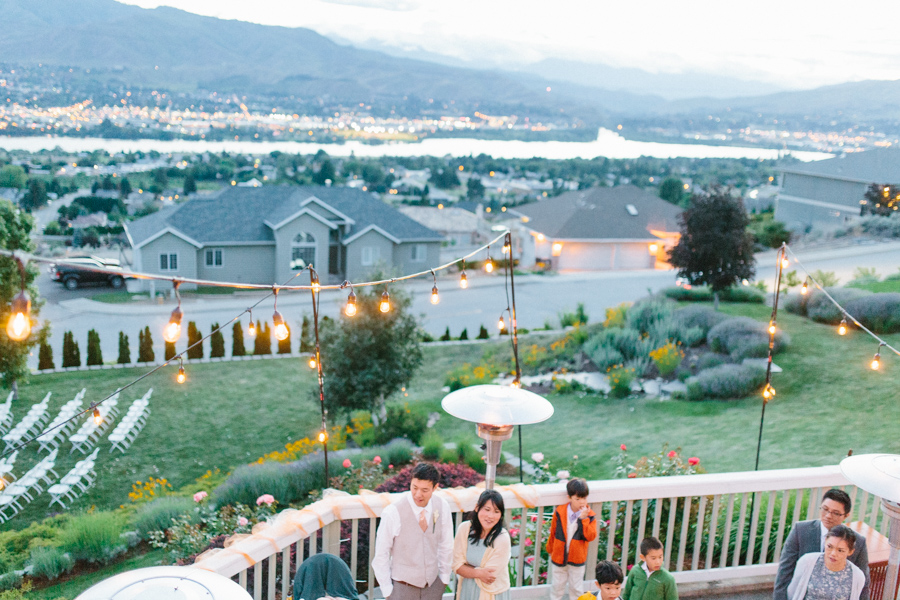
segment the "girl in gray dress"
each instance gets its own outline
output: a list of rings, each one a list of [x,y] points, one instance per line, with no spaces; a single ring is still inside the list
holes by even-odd
[[[508,566],[511,553],[510,536],[503,526],[504,502],[501,494],[495,490],[486,490],[480,496],[470,520],[461,524],[455,537],[452,569],[459,575],[456,600],[509,600],[510,583]]]
[[[847,558],[853,553],[856,538],[854,532],[846,526],[838,525],[829,530],[825,539],[825,551],[805,554],[797,562],[793,578],[788,588],[789,600],[858,600],[865,583],[865,574]]]

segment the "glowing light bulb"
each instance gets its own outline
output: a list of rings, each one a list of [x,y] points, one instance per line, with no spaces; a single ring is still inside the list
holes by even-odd
[[[102,424],[103,420],[102,416],[98,408],[94,407],[92,415],[93,420],[96,426],[100,426]]]
[[[772,384],[767,384],[763,391],[763,398],[767,401],[773,398],[776,394],[775,389],[770,385]]]
[[[386,290],[385,292],[383,292],[379,306],[379,308],[382,313],[386,313],[390,311],[391,307],[389,294]]]
[[[466,273],[465,271],[462,271],[460,279],[460,287],[465,290],[468,286],[468,282],[467,278]]]
[[[273,315],[274,334],[277,340],[282,341],[288,338],[290,334],[289,330],[280,312],[276,310]]]
[[[248,327],[248,335],[253,336],[257,335],[256,334],[256,328],[252,318]]]
[[[315,271],[311,271],[311,285],[313,293],[319,292],[320,286],[318,276]]]
[[[785,269],[789,267],[789,261],[785,256],[781,261],[781,265],[782,269]]]
[[[847,325],[845,319],[842,319],[840,324],[838,328],[838,334],[842,336],[844,336],[847,332]]]
[[[770,335],[774,335],[776,332],[776,324],[773,322],[771,322],[768,328],[768,331]]]
[[[18,293],[12,300],[10,310],[10,318],[7,325],[6,331],[9,338],[15,341],[23,341],[28,337],[31,331],[30,311],[31,303],[29,295],[23,290]]]
[[[164,330],[163,336],[166,342],[173,343],[179,339],[182,327],[181,326],[183,315],[182,309],[178,306],[172,311],[169,322],[166,326]]]
[[[873,359],[870,364],[871,369],[876,371],[879,370],[880,366],[880,353],[876,353]]]
[[[440,297],[439,299],[438,289],[436,285],[432,288],[431,299],[431,303],[435,305],[439,303]]]
[[[350,294],[349,294],[345,308],[345,314],[349,317],[355,316],[357,313],[356,297],[355,293],[351,290]]]
[[[505,330],[506,326],[504,318],[501,316],[498,321],[497,325],[499,330]]]
[[[324,443],[327,441],[328,437],[327,433],[324,430],[319,432],[318,436],[318,440],[320,443]]]
[[[317,362],[315,358],[316,357],[311,357],[308,362],[309,368],[314,369],[318,368],[317,367]]]
[[[801,295],[806,295],[808,292],[808,281],[805,280],[801,287],[800,292]]]
[[[492,273],[494,269],[494,265],[492,259],[489,257],[486,262],[484,266],[484,269],[486,273]]]
[[[183,366],[180,366],[178,372],[176,376],[176,382],[180,384],[181,384],[185,383],[186,379],[186,374],[185,370]]]
[[[508,244],[504,244],[502,248],[502,250],[503,254],[508,255],[510,251],[510,245]]]

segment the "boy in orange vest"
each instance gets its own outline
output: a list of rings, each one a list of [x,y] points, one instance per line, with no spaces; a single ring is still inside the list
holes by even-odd
[[[556,508],[553,515],[546,548],[551,560],[550,568],[551,588],[550,600],[562,600],[567,582],[569,587],[569,600],[576,600],[581,595],[585,574],[585,568],[589,542],[597,538],[596,514],[588,507],[587,497],[589,492],[586,481],[581,478],[574,478],[568,482],[566,488],[569,502]]]

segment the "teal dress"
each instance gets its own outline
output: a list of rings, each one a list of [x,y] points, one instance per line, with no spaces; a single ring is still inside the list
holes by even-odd
[[[480,567],[486,548],[482,540],[473,543],[471,539],[467,538],[467,544],[466,561],[470,566]],[[481,590],[474,579],[459,577],[460,592],[459,600],[478,600],[481,593]],[[494,595],[494,600],[510,600],[510,592],[509,589],[499,594]]]

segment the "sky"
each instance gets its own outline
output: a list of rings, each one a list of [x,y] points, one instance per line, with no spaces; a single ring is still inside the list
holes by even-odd
[[[738,0],[553,0],[269,0],[119,0],[146,8],[166,5],[202,15],[273,25],[306,28],[359,45],[371,42],[411,50],[431,52],[470,62],[474,66],[514,68],[550,57],[669,73],[700,72],[766,82],[790,89],[869,79],[900,79],[900,39],[895,24],[900,21],[900,3],[883,0],[832,1],[760,0],[751,3]]]

